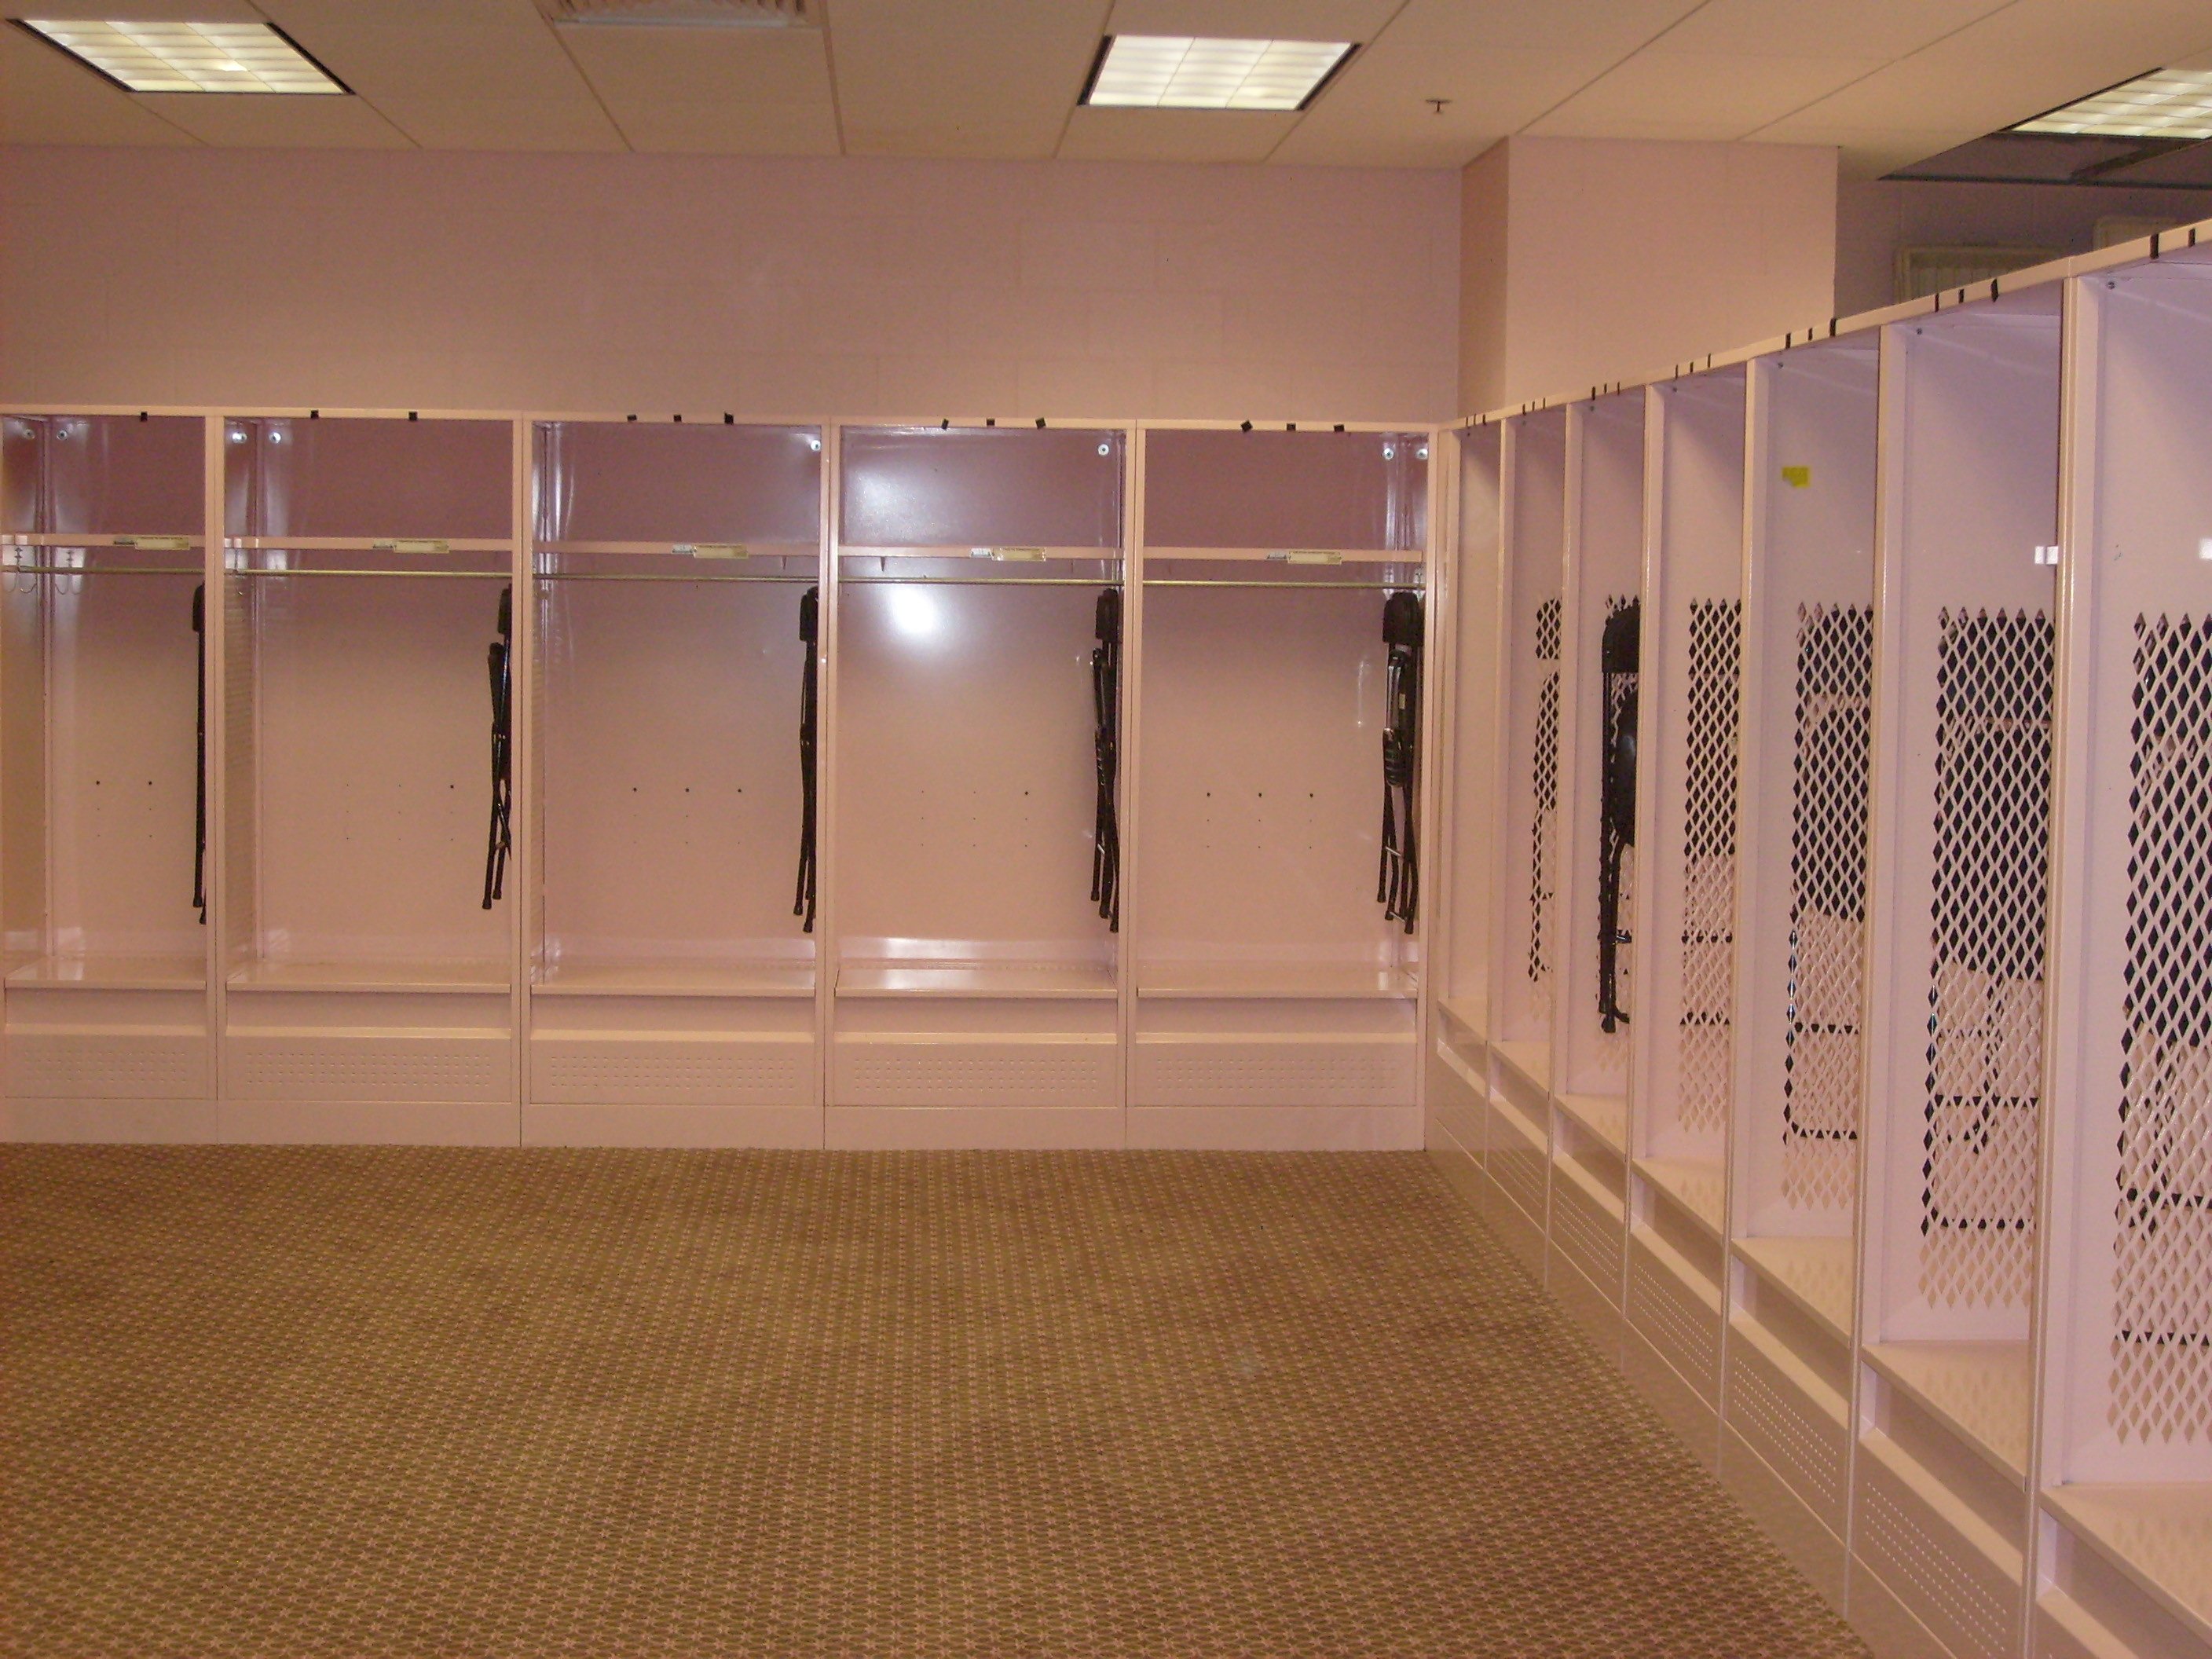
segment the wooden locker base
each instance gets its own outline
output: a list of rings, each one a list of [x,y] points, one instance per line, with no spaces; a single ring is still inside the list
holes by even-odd
[[[514,1146],[521,1144],[517,1109],[513,1103],[254,1100],[225,1101],[218,1114],[221,1140],[240,1144],[385,1145]]]
[[[0,1102],[0,1141],[92,1144],[191,1144],[219,1139],[218,1112],[214,1102],[203,1099],[91,1099],[10,1098]]]
[[[824,1113],[823,1144],[831,1150],[919,1150],[947,1149],[1031,1150],[1113,1149],[1122,1146],[1122,1115],[1117,1109],[1094,1107],[889,1107],[830,1105]]]
[[[1419,1151],[1423,1145],[1421,1111],[1415,1106],[1133,1106],[1128,1110],[1127,1144],[1131,1148],[1243,1151]]]
[[[644,1104],[532,1103],[521,1109],[521,1142],[526,1146],[813,1149],[823,1145],[823,1114],[814,1107],[705,1106],[688,1103]]]

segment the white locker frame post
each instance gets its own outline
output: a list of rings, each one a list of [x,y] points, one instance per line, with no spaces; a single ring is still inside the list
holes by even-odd
[[[0,533],[7,626],[0,641],[0,875],[7,936],[0,949],[0,1134],[15,1139],[203,1141],[216,1135],[216,919],[211,899],[195,917],[190,861],[191,710],[149,705],[148,687],[115,678],[159,672],[151,653],[167,649],[172,681],[188,686],[192,584],[213,594],[205,489],[208,422],[199,412],[73,405],[1,410],[0,486],[10,509]],[[199,690],[206,698],[220,605],[199,605]],[[203,802],[216,764],[202,726],[198,765]],[[198,862],[202,888],[212,881],[216,848],[206,836]],[[154,463],[166,463],[169,491],[146,488]]]
[[[1658,383],[1648,391],[1637,839],[1639,877],[1632,915],[1642,994],[1631,1035],[1632,1186],[1625,1358],[1630,1376],[1709,1467],[1717,1467],[1726,1286],[1726,1158],[1733,1103],[1734,940],[1747,369],[1739,364]]]
[[[1850,1486],[1854,1282],[1852,1221],[1864,973],[1863,811],[1871,678],[1876,471],[1877,340],[1863,331],[1754,359],[1747,408],[1746,524],[1735,978],[1735,1113],[1729,1158],[1730,1322],[1723,1360],[1723,1477],[1827,1599],[1842,1607]]]
[[[1866,1073],[1859,1200],[1859,1371],[1849,1603],[1854,1620],[1884,1650],[1975,1655],[2016,1650],[2021,1638],[2028,1506],[2033,1256],[2049,841],[2061,350],[2058,287],[2046,283],[1889,324],[1881,331],[1881,488],[1867,896]]]
[[[1492,422],[1455,430],[1439,464],[1454,480],[1450,558],[1436,575],[1443,596],[1432,612],[1431,635],[1449,651],[1427,684],[1434,787],[1426,884],[1429,921],[1431,1025],[1424,1069],[1426,1142],[1440,1169],[1478,1211],[1488,1215],[1492,1188],[1480,1175],[1486,1154],[1489,1089],[1488,988],[1492,932],[1492,889],[1498,805],[1497,775],[1498,658],[1501,643],[1501,463],[1504,428]]]
[[[2202,1658],[2212,1650],[2212,244],[2190,229],[2153,240],[2150,258],[2092,259],[2068,285],[2051,963],[2041,1206],[2043,1316],[2039,1334],[2035,1654],[2071,1659],[2130,1652]]]
[[[1348,600],[1380,616],[1389,592],[1413,592],[1423,602],[1425,660],[1449,617],[1431,582],[1451,514],[1437,429],[1418,423],[1166,422],[1141,423],[1136,579],[1145,591],[1129,812],[1147,874],[1124,912],[1134,986],[1129,1054],[1128,1143],[1131,1146],[1413,1151],[1423,1146],[1421,1055],[1434,891],[1424,881],[1409,927],[1384,916],[1363,837],[1382,812],[1382,702],[1384,655],[1381,632],[1351,634]],[[1170,687],[1180,687],[1177,711],[1216,726],[1218,794],[1174,798],[1161,786],[1161,752],[1202,749],[1185,719],[1171,730],[1161,712]],[[1433,693],[1423,696],[1414,816],[1424,855],[1435,845]],[[1284,471],[1285,455],[1318,447],[1310,475]],[[1323,746],[1346,770],[1319,779],[1310,764]],[[1200,920],[1217,899],[1233,921]],[[1326,722],[1316,739],[1297,738],[1308,720]],[[1382,458],[1346,459],[1370,441]],[[1370,508],[1381,517],[1362,532],[1352,527]],[[1201,905],[1196,882],[1218,884]],[[1418,500],[1395,493],[1417,478]],[[1322,498],[1322,487],[1363,494]]]
[[[1601,1018],[1601,866],[1608,861],[1604,814],[1608,738],[1616,721],[1629,718],[1636,688],[1628,677],[1601,672],[1605,634],[1616,612],[1632,611],[1640,631],[1645,473],[1645,397],[1640,387],[1576,402],[1567,408],[1559,709],[1558,967],[1553,1000],[1550,1129],[1553,1150],[1549,1284],[1594,1343],[1617,1364],[1620,1358],[1627,1194],[1629,1055],[1638,979],[1631,927],[1638,863],[1632,842],[1618,850],[1620,906],[1613,919],[1617,997],[1623,1016],[1608,1032]]]
[[[682,417],[536,413],[520,422],[523,533],[532,601],[518,617],[520,795],[529,809],[515,848],[531,875],[522,913],[523,1142],[532,1145],[818,1146],[822,1141],[818,1003],[820,922],[806,933],[792,902],[800,836],[799,592],[823,584],[828,439],[820,421],[684,422]],[[561,771],[554,754],[583,762]]]
[[[1501,536],[1493,836],[1487,1028],[1490,1068],[1485,1169],[1496,1192],[1494,1228],[1540,1283],[1547,1279],[1551,1179],[1551,1102],[1553,1008],[1565,990],[1557,956],[1562,937],[1556,897],[1564,834],[1559,798],[1562,706],[1560,645],[1567,485],[1565,409],[1529,409],[1504,421],[1499,461]]]
[[[210,697],[208,718],[222,725],[210,810],[222,820],[214,913],[222,927],[220,1138],[229,1141],[514,1145],[520,1139],[520,920],[531,883],[526,835],[516,834],[499,921],[480,956],[441,948],[424,957],[378,951],[374,933],[347,939],[328,931],[339,907],[383,922],[343,851],[322,875],[310,876],[299,817],[347,819],[349,785],[331,783],[316,769],[371,765],[372,787],[396,788],[404,768],[385,765],[387,746],[408,742],[405,732],[331,733],[319,760],[303,760],[313,711],[297,713],[280,739],[292,746],[290,787],[307,796],[272,814],[264,589],[289,582],[340,599],[374,596],[382,582],[426,582],[472,593],[501,584],[526,595],[516,416],[501,412],[258,409],[222,416],[222,452],[209,465],[222,526],[220,697]],[[383,423],[391,434],[428,434],[464,421],[497,429],[501,535],[453,534],[431,491],[385,490],[372,524],[358,495],[337,511],[350,528],[310,533],[260,522],[253,465],[239,473],[229,464],[239,445]],[[484,685],[485,661],[471,653],[465,708],[450,787],[486,775],[486,763],[461,751],[491,740],[473,688]],[[457,812],[447,884],[429,902],[471,911],[477,898],[459,881],[473,841]],[[318,927],[302,939],[269,912],[269,890],[279,882],[289,902],[319,905]],[[515,823],[528,822],[519,757],[511,757]],[[388,606],[376,624],[392,638],[417,640]],[[434,776],[425,771],[404,786],[434,790]],[[379,461],[375,476],[389,479],[397,455]],[[287,672],[298,673],[309,659],[295,650]],[[331,511],[325,497],[307,496],[317,513]],[[489,498],[495,484],[488,465],[481,489]],[[527,619],[514,617],[518,648]],[[373,653],[353,665],[377,668]]]

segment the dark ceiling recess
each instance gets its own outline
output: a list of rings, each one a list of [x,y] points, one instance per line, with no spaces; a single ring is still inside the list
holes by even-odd
[[[1893,172],[1887,177],[1902,180],[2059,184],[2139,189],[2212,190],[2212,141],[2007,131],[1985,136]]]

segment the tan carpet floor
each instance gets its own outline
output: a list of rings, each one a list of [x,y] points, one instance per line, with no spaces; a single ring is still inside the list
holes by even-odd
[[[16,1146],[0,1155],[0,1650],[19,1656],[1425,1655],[1845,1656],[1864,1650],[1522,1273],[1419,1155],[830,1154]]]

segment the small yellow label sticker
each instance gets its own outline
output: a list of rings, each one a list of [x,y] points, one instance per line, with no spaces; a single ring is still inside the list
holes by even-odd
[[[1000,562],[1043,562],[1047,556],[1042,547],[1022,546],[995,546],[991,550],[991,557]]]
[[[1343,562],[1342,551],[1329,550],[1289,550],[1280,552],[1271,552],[1267,556],[1271,561],[1297,565],[1334,565]]]
[[[113,546],[148,550],[177,551],[188,550],[195,544],[191,538],[180,535],[125,535],[113,538],[112,543]]]
[[[371,550],[406,555],[436,556],[447,554],[451,550],[449,542],[443,538],[404,538],[372,541]]]
[[[686,556],[697,559],[740,560],[749,557],[749,547],[741,544],[707,543],[703,544],[678,544],[672,545],[672,552],[679,556]]]
[[[1809,486],[1812,471],[1808,465],[1785,465],[1781,468],[1781,476],[1785,483],[1794,489],[1804,489]]]

